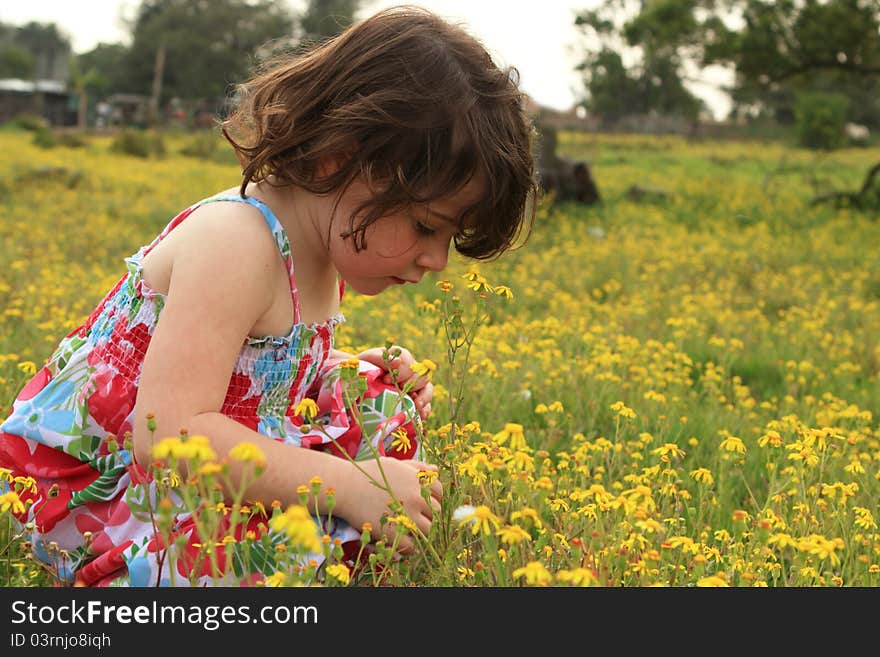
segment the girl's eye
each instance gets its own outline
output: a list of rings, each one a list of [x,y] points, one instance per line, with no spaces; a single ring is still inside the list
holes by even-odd
[[[421,234],[427,236],[433,235],[435,232],[435,230],[429,226],[425,224],[420,221],[415,222],[416,231]]]

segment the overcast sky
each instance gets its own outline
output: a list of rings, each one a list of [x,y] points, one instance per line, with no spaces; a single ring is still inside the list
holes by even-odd
[[[569,109],[581,94],[581,81],[574,69],[580,60],[584,45],[583,37],[574,26],[574,18],[577,11],[597,6],[598,0],[415,0],[408,3],[426,7],[449,19],[461,23],[485,45],[499,64],[515,66],[521,73],[521,88],[542,105],[562,110]],[[54,22],[71,37],[74,51],[79,53],[91,50],[97,43],[127,42],[127,32],[120,17],[133,14],[140,0],[0,0],[0,22],[20,25],[29,21]],[[726,111],[727,103],[720,95],[707,86],[693,89],[711,105],[718,117]],[[365,14],[403,2],[393,0],[361,0]],[[306,0],[290,0],[289,5],[298,11],[306,6]]]

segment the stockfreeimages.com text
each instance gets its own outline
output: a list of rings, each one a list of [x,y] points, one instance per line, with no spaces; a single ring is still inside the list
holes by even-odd
[[[224,625],[253,623],[270,624],[318,624],[318,609],[313,605],[273,605],[261,606],[254,614],[249,605],[238,606],[226,605],[179,605],[161,604],[156,601],[141,605],[110,605],[98,600],[91,600],[84,603],[74,599],[67,603],[55,604],[36,604],[21,600],[12,601],[12,624],[82,624],[86,625],[98,623],[110,624],[166,624],[199,625],[212,632]]]

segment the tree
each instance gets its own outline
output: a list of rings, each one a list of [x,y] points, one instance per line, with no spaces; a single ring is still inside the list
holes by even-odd
[[[94,49],[76,56],[76,69],[85,79],[85,89],[91,95],[99,98],[108,95],[114,91],[125,90],[127,83],[127,77],[124,65],[127,58],[128,48],[121,44],[111,44],[99,43]]]
[[[255,52],[268,41],[289,36],[295,27],[293,17],[283,0],[153,0],[144,0],[132,24],[132,44],[123,62],[127,78],[121,91],[150,95],[158,85],[162,98],[177,97],[183,99],[218,99],[225,96],[229,85],[242,81],[249,73],[255,62]],[[157,85],[157,62],[163,59],[164,63]]]
[[[34,77],[35,65],[34,57],[25,49],[9,44],[0,44],[0,78],[7,78],[30,79]]]
[[[688,0],[663,0],[659,2],[644,2],[639,13],[633,15],[631,5],[625,0],[606,0],[598,9],[581,12],[576,18],[575,24],[601,45],[594,53],[588,53],[579,68],[585,72],[586,109],[600,116],[605,124],[613,123],[628,116],[652,113],[695,120],[704,104],[686,86],[685,58],[679,36],[697,29],[690,17]],[[625,66],[624,55],[634,60],[633,64]]]
[[[644,0],[636,5],[626,0],[605,0],[598,10],[579,14],[578,23],[606,40],[612,36],[625,47],[640,49],[646,62],[659,57],[674,67],[683,81],[685,69],[699,70],[715,64],[734,70],[735,82],[730,91],[736,113],[750,115],[763,114],[782,122],[794,122],[796,98],[803,92],[839,93],[850,98],[849,119],[877,128],[880,122],[880,0]],[[588,56],[585,64],[588,71],[596,58]]]
[[[33,79],[52,79],[67,82],[69,61],[72,50],[69,38],[61,32],[54,23],[39,23],[33,21],[15,29],[12,39],[14,45],[30,54],[33,59]]]
[[[876,92],[880,78],[880,0],[783,0],[771,3],[758,0],[737,0],[729,4],[741,17],[741,29],[721,29],[707,42],[704,64],[719,63],[732,65],[737,73],[733,99],[740,108],[755,105],[783,121],[793,120],[797,92],[808,91],[837,92],[851,98],[851,117],[880,128],[880,101]]]
[[[336,35],[354,22],[354,15],[358,8],[359,0],[309,0],[307,10],[300,18],[300,25],[303,41],[308,42],[320,41]]]

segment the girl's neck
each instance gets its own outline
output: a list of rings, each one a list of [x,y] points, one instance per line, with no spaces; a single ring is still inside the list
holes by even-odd
[[[261,200],[272,209],[290,239],[292,249],[296,255],[294,262],[297,267],[313,270],[322,270],[332,266],[327,243],[327,219],[331,204],[331,199],[313,194],[301,188],[293,186],[279,187],[264,182],[250,184],[247,189],[247,193]]]
[[[332,198],[318,196],[295,186],[277,187],[267,183],[249,184],[246,193],[264,202],[275,214],[289,238],[302,319],[306,323],[325,321],[339,310],[339,278],[328,251],[327,232]]]

